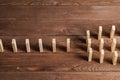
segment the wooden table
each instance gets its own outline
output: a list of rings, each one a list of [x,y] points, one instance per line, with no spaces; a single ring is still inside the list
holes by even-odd
[[[120,58],[116,66],[112,66],[112,55],[110,50],[111,42],[109,37],[112,24],[116,25],[116,32],[115,36],[117,40],[117,48],[118,54],[120,49],[120,41],[119,43],[120,37],[120,0],[0,0],[0,37],[3,41],[5,52],[0,54],[0,80],[119,80],[120,76]],[[103,37],[105,40],[105,48],[104,46],[105,53],[105,57],[103,65],[99,63],[99,57],[98,45],[99,41],[97,39],[98,32],[98,28],[101,24],[103,27]],[[86,51],[86,41],[85,43],[86,30],[90,30],[91,32],[92,43],[93,53],[93,58],[92,62],[88,62],[87,59],[88,55]],[[11,43],[11,41],[14,37],[17,41],[18,47],[18,52],[13,54]],[[25,41],[26,37],[30,39],[31,49],[31,53],[26,53],[25,45]],[[51,44],[52,38],[56,38],[57,42],[57,52],[53,54]],[[44,52],[40,54],[38,47],[38,41],[39,37],[43,39]],[[67,53],[66,50],[66,41],[67,37],[71,39],[71,52]]]

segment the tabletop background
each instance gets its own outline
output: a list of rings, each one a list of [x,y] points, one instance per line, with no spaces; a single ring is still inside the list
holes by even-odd
[[[0,54],[0,80],[91,80],[118,80],[120,77],[120,58],[118,61],[117,65],[115,66],[112,65],[112,55],[110,51],[110,46],[111,41],[109,38],[110,31],[112,25],[116,25],[116,31],[115,36],[117,40],[117,50],[119,53],[120,47],[119,37],[120,33],[120,0],[0,0],[0,37],[3,41],[5,52]],[[105,59],[103,64],[99,64],[99,56],[98,45],[99,41],[97,39],[98,32],[98,28],[100,25],[103,26],[103,37],[105,40]],[[87,61],[86,44],[85,42],[86,30],[90,30],[91,34],[92,42],[92,46],[94,54],[93,55],[93,61],[89,63]],[[14,37],[17,41],[19,52],[17,53],[13,53],[11,43],[11,41]],[[26,37],[30,39],[31,49],[31,53],[26,53],[25,46],[25,41]],[[40,53],[38,47],[38,38],[42,38],[44,46],[44,53]],[[57,41],[57,52],[55,53],[52,52],[51,41],[55,37]],[[71,39],[71,52],[69,53],[66,52],[66,41],[67,37]]]

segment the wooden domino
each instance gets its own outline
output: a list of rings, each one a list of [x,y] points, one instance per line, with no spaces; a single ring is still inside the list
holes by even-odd
[[[104,61],[104,52],[103,48],[100,52],[100,63],[103,63]]]
[[[110,34],[110,39],[113,39],[114,37],[116,28],[115,25],[112,25],[112,28]]]
[[[89,37],[90,39],[90,31],[88,29],[86,32],[86,42],[87,44]]]
[[[89,50],[91,47],[91,39],[90,38],[86,41],[88,41],[87,44],[87,52],[89,52]]]
[[[54,37],[52,40],[52,44],[53,52],[56,52],[56,39]]]
[[[111,52],[114,52],[116,48],[116,42],[117,44],[116,38],[113,38],[112,41],[111,48]]]
[[[103,49],[104,45],[104,40],[105,39],[101,38],[99,44],[99,51],[101,51]]]
[[[30,52],[30,44],[29,39],[26,39],[25,41],[26,47],[26,51],[29,52]]]
[[[4,49],[2,39],[0,39],[0,52],[4,52]]]
[[[91,62],[92,60],[93,51],[92,48],[90,48],[88,54],[88,62]]]
[[[18,51],[17,46],[16,39],[12,39],[12,44],[13,52],[17,52]]]
[[[67,38],[67,52],[70,52],[70,38]]]
[[[113,60],[113,65],[116,65],[117,63],[118,56],[118,52],[116,51],[113,52],[113,57],[112,62]]]
[[[38,39],[39,47],[39,51],[42,52],[43,52],[43,46],[42,39]]]
[[[98,40],[101,40],[102,36],[102,26],[99,26],[98,38]]]

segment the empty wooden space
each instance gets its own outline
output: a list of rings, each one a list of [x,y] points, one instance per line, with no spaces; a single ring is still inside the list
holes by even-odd
[[[27,80],[25,79],[34,80],[38,79],[41,80],[89,80],[87,79],[96,80],[118,80],[120,75],[120,60],[119,56],[120,52],[120,20],[119,22],[120,16],[120,0],[0,0],[0,41],[1,39],[0,46],[1,50],[0,57],[0,74],[1,80]],[[86,30],[90,30],[91,47],[88,48],[92,48],[92,58],[89,63],[88,60],[89,53],[87,53],[86,34]],[[104,49],[104,60],[100,65],[100,50]],[[103,37],[104,40],[104,44],[99,51],[100,41]],[[113,39],[117,40],[115,46],[111,46]],[[111,31],[112,25],[115,25],[115,36],[113,31]],[[99,26],[103,26],[101,32],[99,33]],[[114,48],[113,52],[118,51],[114,55],[110,50]],[[24,42],[27,38],[29,41],[29,45],[27,45],[28,41]],[[103,36],[99,37],[100,39],[98,40],[98,34]],[[12,43],[12,39],[15,39],[14,43]],[[54,45],[51,40],[55,41]],[[52,50],[54,46],[54,51]],[[112,36],[110,40],[111,34]],[[30,49],[25,49],[28,48]]]
[[[88,80],[88,77],[93,80],[99,80],[97,79],[102,80],[104,79],[105,80],[107,79],[108,80],[110,79],[117,80],[120,78],[120,76],[119,72],[100,72],[102,73],[96,72],[92,72],[94,73],[86,72],[88,73],[84,72],[50,72],[52,73],[46,72],[30,72],[32,73],[28,72],[5,72],[7,73],[1,72],[0,75],[0,77],[4,78],[4,80],[8,80],[8,78],[12,80],[17,80],[15,79],[19,80],[23,79],[22,80],[30,79],[29,80],[37,79],[44,80],[72,80],[70,79],[75,80]]]
[[[95,5],[104,6],[108,5],[111,6],[118,5],[119,6],[120,5],[120,1],[118,0],[41,0],[43,1],[39,0],[20,0],[22,1],[16,0],[10,0],[12,1],[6,0],[1,0],[0,3],[0,5],[76,5],[74,6],[78,5],[76,6],[87,5],[91,6]]]

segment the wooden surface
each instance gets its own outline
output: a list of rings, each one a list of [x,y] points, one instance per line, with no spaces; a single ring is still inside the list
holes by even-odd
[[[93,35],[97,35],[98,30],[98,26],[101,25],[104,27],[103,30],[105,33],[105,34],[110,32],[111,25],[114,24],[117,26],[117,33],[120,33],[119,25],[119,21],[120,15],[119,16],[120,10],[119,12],[120,8],[119,6],[15,6],[8,6],[4,5],[6,6],[0,6],[0,12],[1,10],[0,17],[0,22],[1,28],[0,35],[8,36],[29,35],[51,35],[85,35],[85,31],[88,29],[91,30],[92,34]],[[82,30],[81,28],[82,26]],[[6,31],[8,32],[5,32]]]
[[[110,80],[108,79],[115,80],[119,80],[120,76],[120,74],[117,72],[100,72],[102,73],[96,72],[91,73],[89,72],[50,72],[52,73],[46,72],[30,72],[32,73],[26,72],[5,72],[7,73],[1,72],[0,75],[0,77],[4,78],[4,80],[8,80],[8,78],[12,80],[22,80],[20,79],[25,80],[27,79],[32,80],[36,79],[43,80],[90,80],[88,79],[97,80]]]
[[[3,41],[3,44],[5,48],[5,52],[0,54],[0,80],[38,80],[36,79],[43,80],[119,80],[120,72],[120,58],[118,61],[117,65],[115,66],[112,65],[112,53],[110,52],[111,40],[109,39],[111,27],[113,24],[116,25],[116,32],[115,36],[117,40],[117,50],[119,55],[120,45],[120,26],[120,0],[0,0],[0,37]],[[105,48],[104,46],[105,54],[105,59],[103,64],[99,64],[99,54],[98,49],[99,51],[98,45],[99,41],[97,40],[98,30],[99,25],[103,25],[103,37],[105,40]],[[85,34],[88,29],[91,31],[93,54],[93,61],[88,63],[87,59],[88,55],[86,52]],[[14,37],[17,41],[18,47],[18,53],[13,53],[12,49],[11,42]],[[25,41],[26,37],[30,39],[31,49],[31,53],[26,53],[25,45]],[[52,54],[52,49],[51,44],[52,38],[56,38],[57,44],[57,52]],[[44,53],[39,53],[38,42],[38,38],[42,38],[43,40]],[[67,37],[71,39],[71,52],[67,53],[66,50],[66,41]]]
[[[104,63],[102,64],[99,63],[99,54],[95,53],[94,53],[93,57],[93,61],[92,62],[88,62],[87,60],[88,54],[84,53],[85,54],[79,53],[58,53],[54,54],[50,53],[45,53],[41,54],[37,53],[32,53],[24,54],[26,53],[22,54],[24,53],[8,54],[7,53],[1,56],[4,56],[0,58],[0,65],[1,63],[0,70],[2,72],[27,72],[25,71],[30,72],[35,72],[33,71],[38,72],[43,71],[48,72],[46,71],[53,72],[111,72],[109,71],[115,72],[119,72],[120,70],[120,65],[119,63],[115,66],[112,65],[112,54],[105,54],[105,56]]]
[[[12,1],[6,0],[1,0],[0,3],[0,5],[78,5],[76,6],[88,5],[92,6],[95,5],[106,6],[107,5],[111,6],[115,5],[119,6],[120,4],[120,0],[20,0],[22,1],[16,0],[10,0]]]

